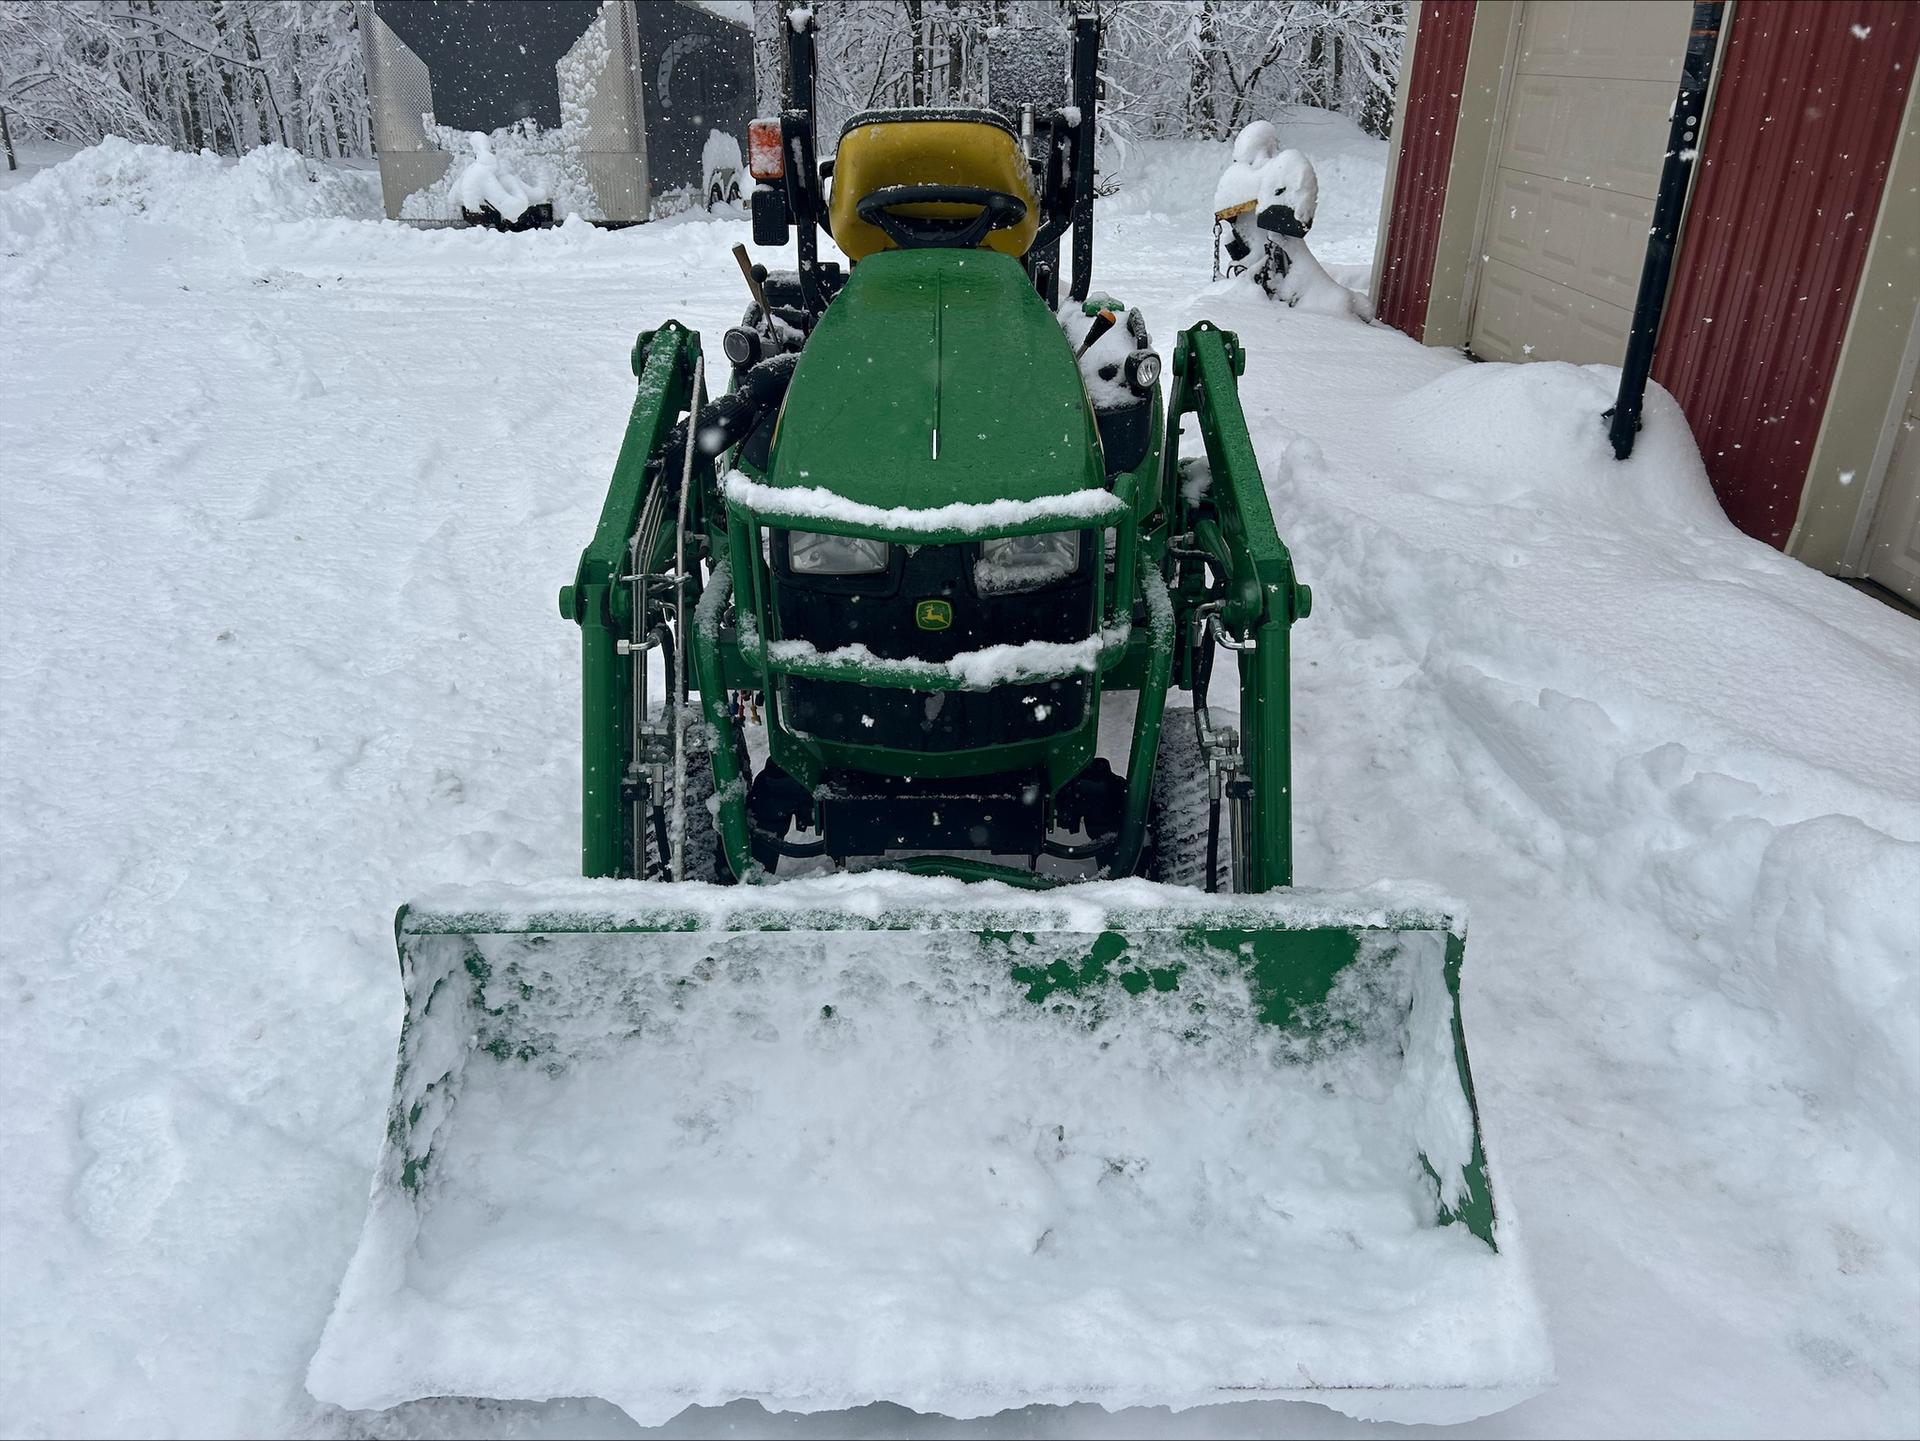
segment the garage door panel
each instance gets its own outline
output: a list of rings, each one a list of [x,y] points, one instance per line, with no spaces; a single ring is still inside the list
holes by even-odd
[[[1572,311],[1572,328],[1557,358],[1580,364],[1599,364],[1618,365],[1622,362],[1631,328],[1631,308],[1587,300]]]
[[[1525,173],[1504,170],[1497,173],[1494,201],[1489,217],[1485,248],[1488,255],[1496,255],[1512,263],[1523,264],[1536,248],[1535,239],[1540,223],[1539,214],[1545,182]]]
[[[1500,171],[1485,239],[1485,254],[1603,301],[1630,308],[1637,291],[1652,203],[1635,196],[1622,196],[1561,181],[1549,181],[1520,172]]]
[[[1582,274],[1586,232],[1591,222],[1594,192],[1584,187],[1553,182],[1544,188],[1544,220],[1536,241],[1541,273],[1566,283],[1575,283]]]
[[[1476,319],[1475,353],[1488,360],[1558,359],[1579,363],[1618,363],[1623,352],[1631,315],[1631,309],[1590,297],[1493,258],[1484,269]]]
[[[1594,222],[1584,247],[1582,272],[1586,283],[1579,287],[1599,297],[1630,308],[1637,296],[1653,214],[1653,201],[1639,196],[1594,192]]]
[[[1673,89],[1680,76],[1691,13],[1690,6],[1667,0],[1612,0],[1605,4],[1576,4],[1566,0],[1535,0],[1526,7],[1519,48],[1519,65],[1526,73],[1658,81]]]
[[[1920,387],[1908,399],[1868,538],[1865,573],[1910,600],[1920,604]]]
[[[1582,122],[1604,121],[1589,131],[1593,148],[1593,183],[1651,199],[1657,194],[1666,151],[1677,86],[1666,82],[1609,79],[1590,83],[1598,88],[1598,112],[1590,105],[1579,117]]]
[[[1487,239],[1486,252],[1489,257],[1538,273],[1551,268],[1542,255],[1541,232],[1545,227],[1549,182],[1523,173],[1502,171],[1497,175],[1495,208]]]
[[[1536,0],[1526,6],[1522,22],[1518,59],[1519,69],[1536,74],[1568,74],[1569,67],[1579,63],[1574,54],[1574,23],[1579,6],[1569,0]]]
[[[1514,81],[1510,93],[1508,114],[1511,118],[1505,129],[1499,165],[1540,174],[1559,173],[1555,157],[1567,142],[1563,119],[1558,112],[1559,95],[1555,77],[1520,75]]]
[[[1521,76],[1513,84],[1498,165],[1551,178],[1563,178],[1652,198],[1657,192],[1674,89],[1656,82],[1610,79],[1581,79],[1558,76]]]
[[[1541,322],[1538,317],[1530,317],[1525,273],[1501,262],[1490,260],[1483,269],[1477,303],[1473,349],[1476,354],[1487,360],[1517,360],[1522,358],[1525,342],[1521,331],[1537,329]]]
[[[1670,111],[1685,51],[1693,6],[1686,0],[1639,0],[1601,5],[1564,0],[1532,0],[1522,7],[1518,52],[1509,84],[1487,213],[1470,346],[1478,355],[1503,359],[1546,358],[1618,364],[1623,355],[1665,153]]]

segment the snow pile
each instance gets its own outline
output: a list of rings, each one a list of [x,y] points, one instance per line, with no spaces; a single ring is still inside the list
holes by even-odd
[[[457,221],[463,208],[478,212],[476,201],[492,202],[506,220],[516,219],[528,205],[551,202],[556,220],[576,214],[587,220],[604,219],[588,180],[578,142],[568,127],[545,129],[529,119],[487,134],[463,132],[435,124],[429,131],[436,145],[453,156],[446,173],[433,184],[405,197],[400,217],[408,220]]]
[[[1599,1253],[1618,1269],[1603,1303],[1570,1273],[1544,1279],[1560,1350],[1615,1344],[1621,1315],[1664,1317],[1630,1364],[1750,1379],[1689,1414],[1719,1430],[1909,1431],[1920,1412],[1920,1172],[1911,1137],[1920,1102],[1920,753],[1920,633],[1910,621],[1741,535],[1717,510],[1679,407],[1655,389],[1633,460],[1613,461],[1600,418],[1619,380],[1612,367],[1467,365],[1399,342],[1353,354],[1313,322],[1247,323],[1244,387],[1282,530],[1319,602],[1296,636],[1296,713],[1301,734],[1342,733],[1342,746],[1296,747],[1297,834],[1313,837],[1300,872],[1320,884],[1405,869],[1467,894],[1476,916],[1468,1031],[1488,1123],[1546,1106],[1581,1118],[1505,1153],[1536,1243]],[[1309,377],[1316,416],[1306,421],[1281,377]],[[1520,1431],[1561,1424],[1571,1411],[1516,1410]],[[1686,1233],[1687,1275],[1666,1269],[1677,1226]],[[1416,818],[1402,837],[1388,835],[1384,815]],[[1384,407],[1366,395],[1388,384],[1406,393]],[[1635,1430],[1624,1410],[1601,1429]]]
[[[1669,535],[1697,534],[1725,540],[1730,526],[1718,504],[1689,431],[1666,392],[1654,386],[1647,403],[1654,416],[1646,422],[1631,463],[1616,462],[1597,416],[1612,406],[1618,388],[1618,367],[1539,363],[1458,368],[1396,401],[1392,419],[1425,474],[1427,487],[1472,503],[1543,507],[1601,531],[1650,524]]]
[[[1591,830],[1600,846],[1593,883],[1635,910],[1664,916],[1710,960],[1722,1000],[1712,1003],[1713,1044],[1726,1066],[1752,1067],[1751,1045],[1805,1047],[1792,1062],[1809,1093],[1860,1106],[1889,1145],[1905,1146],[1920,1100],[1920,835],[1912,802],[1920,788],[1920,764],[1910,748],[1846,734],[1835,724],[1825,686],[1794,679],[1815,663],[1868,663],[1860,685],[1893,715],[1920,716],[1920,665],[1898,681],[1874,674],[1874,652],[1801,611],[1770,614],[1763,629],[1751,624],[1753,578],[1771,573],[1803,590],[1820,579],[1738,534],[1720,511],[1678,406],[1656,387],[1632,463],[1616,462],[1597,416],[1612,403],[1620,374],[1615,367],[1543,363],[1462,368],[1413,392],[1394,407],[1393,423],[1429,495],[1540,519],[1550,550],[1578,567],[1523,602],[1538,647],[1545,633],[1579,634],[1578,651],[1558,657],[1562,679],[1530,703],[1461,659],[1441,663],[1445,688],[1493,735],[1525,784],[1573,830]],[[1581,654],[1619,667],[1650,704],[1720,709],[1740,674],[1778,671],[1762,701],[1735,704],[1723,719],[1748,744],[1792,755],[1822,736],[1838,756],[1853,750],[1860,779],[1873,788],[1907,792],[1909,806],[1850,802],[1861,810],[1824,814],[1783,803],[1775,789],[1791,781],[1776,761],[1743,780],[1705,767],[1685,746],[1661,744],[1636,755],[1610,712],[1574,699]],[[1714,641],[1682,640],[1676,630],[1690,614],[1722,622]],[[1674,1022],[1691,1045],[1707,1041],[1698,1015]],[[1631,548],[1578,536],[1650,538]],[[1726,1025],[1738,1011],[1750,1011],[1761,1029]],[[1896,633],[1917,664],[1920,637]]]
[[[178,227],[211,237],[251,231],[280,222],[335,218],[370,219],[378,216],[377,198],[363,176],[320,165],[278,145],[256,149],[235,162],[204,151],[197,155],[110,137],[0,194],[0,283],[38,274],[50,263],[76,249],[122,240],[129,222]]]

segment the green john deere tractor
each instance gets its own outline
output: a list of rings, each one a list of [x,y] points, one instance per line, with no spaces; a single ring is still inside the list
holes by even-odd
[[[1446,906],[1382,889],[1349,895],[1291,891],[1288,631],[1311,607],[1274,523],[1237,395],[1245,357],[1234,335],[1203,322],[1176,336],[1166,375],[1139,312],[1090,291],[1098,23],[1075,24],[1069,95],[996,109],[857,114],[826,164],[815,157],[812,25],[795,12],[789,108],[752,133],[755,241],[799,244],[794,271],[746,270],[753,303],[725,340],[728,383],[711,399],[701,337],[669,320],[634,346],[637,397],[597,529],[559,606],[582,634],[584,877],[548,887],[427,897],[396,921],[408,1003],[392,1117],[366,1231],[309,1377],[318,1396],[365,1408],[431,1395],[611,1398],[644,1422],[745,1396],[800,1410],[884,1400],[966,1416],[1036,1402],[1162,1403],[1307,1396],[1363,1414],[1456,1419],[1505,1404],[1545,1374],[1531,1303],[1492,1195],[1459,1017],[1463,925]],[[1208,706],[1217,658],[1237,668],[1237,720]],[[821,229],[852,264],[821,261]]]

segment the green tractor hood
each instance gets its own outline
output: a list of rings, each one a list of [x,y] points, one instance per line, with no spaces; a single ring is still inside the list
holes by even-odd
[[[785,400],[770,460],[768,482],[776,487],[823,487],[857,503],[887,508],[1034,499],[1105,485],[1092,409],[1074,355],[1062,329],[1015,260],[987,250],[924,249],[882,252],[859,263],[809,340]]]

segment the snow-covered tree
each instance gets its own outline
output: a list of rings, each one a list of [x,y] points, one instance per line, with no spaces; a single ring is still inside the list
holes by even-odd
[[[1092,9],[1103,19],[1104,142],[1123,145],[1133,136],[1229,137],[1250,120],[1291,102],[1317,104],[1349,115],[1374,134],[1385,134],[1405,22],[1404,0],[816,0],[822,133],[831,137],[852,113],[872,107],[979,102],[988,95],[990,37],[1011,27],[1065,34],[1076,11]],[[319,156],[366,155],[371,139],[361,46],[351,0],[4,0],[0,5],[0,114],[19,135],[89,143],[107,134],[231,153],[273,141]],[[795,0],[754,0],[758,113],[775,111],[784,80],[786,18]]]
[[[1404,0],[1029,0],[820,0],[813,7],[820,28],[820,105],[829,131],[855,111],[873,106],[978,102],[987,90],[987,34],[1006,26],[1066,32],[1076,11],[1093,10],[1103,21],[1103,74],[1108,137],[1195,135],[1225,139],[1257,115],[1289,103],[1317,104],[1349,115],[1375,135],[1386,133],[1405,22]]]
[[[1106,36],[1103,67],[1110,119],[1133,135],[1191,135],[1223,139],[1278,105],[1304,102],[1343,112],[1374,134],[1384,136],[1391,119],[1393,91],[1405,27],[1405,5],[1398,0],[1098,0]]]
[[[234,153],[265,143],[282,143],[314,155],[367,154],[370,136],[361,47],[350,0],[312,0],[290,5],[260,0],[32,0],[0,6],[0,107],[23,135],[87,143],[108,135]]]

